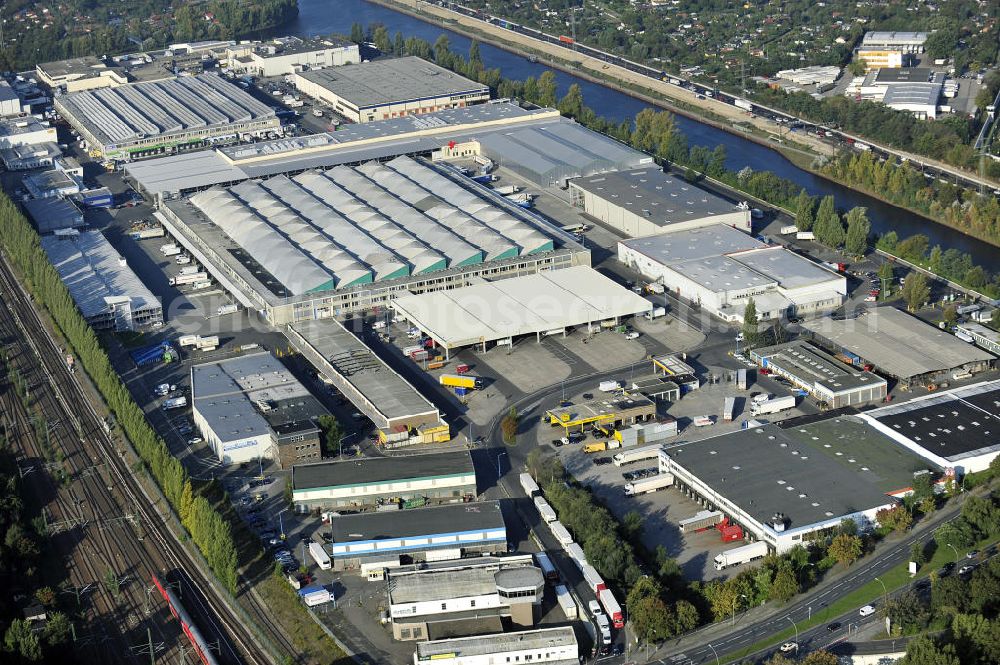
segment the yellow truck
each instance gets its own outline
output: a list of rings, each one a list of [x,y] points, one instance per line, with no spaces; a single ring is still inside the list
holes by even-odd
[[[589,454],[599,452],[603,452],[607,450],[607,442],[603,441],[598,442],[590,443],[583,446],[583,452]]]
[[[440,385],[451,387],[479,390],[483,388],[483,378],[466,375],[446,375],[439,376]]]

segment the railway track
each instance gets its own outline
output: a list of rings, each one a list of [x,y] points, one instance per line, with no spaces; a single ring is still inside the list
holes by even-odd
[[[47,401],[46,417],[59,421],[48,430],[49,447],[59,446],[72,477],[79,478],[83,501],[57,502],[60,521],[92,520],[97,526],[100,549],[114,554],[102,557],[84,551],[83,560],[72,573],[80,579],[89,574],[101,579],[99,566],[104,563],[117,572],[121,570],[141,583],[128,586],[128,609],[124,618],[126,626],[142,615],[149,576],[154,569],[171,570],[189,610],[196,615],[208,641],[218,643],[216,655],[221,662],[266,665],[275,661],[265,642],[268,638],[294,654],[294,650],[285,636],[268,621],[268,610],[244,587],[245,597],[271,635],[263,638],[229,602],[225,594],[196,563],[192,554],[177,540],[167,522],[171,517],[153,508],[157,504],[147,496],[124,457],[104,429],[103,422],[66,365],[64,354],[56,346],[4,256],[0,262],[0,287],[6,306],[0,324],[20,349],[18,362],[32,365],[33,389],[41,385]],[[111,529],[134,528],[138,531],[129,537],[112,537]],[[19,427],[34,442],[32,423],[22,418]],[[145,569],[130,563],[135,559],[146,562]],[[114,522],[101,515],[116,514]]]

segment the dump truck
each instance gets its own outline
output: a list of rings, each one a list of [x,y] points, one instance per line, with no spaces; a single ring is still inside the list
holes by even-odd
[[[483,388],[483,378],[466,375],[450,375],[446,374],[439,377],[439,381],[441,385],[449,387],[456,387],[478,390]]]
[[[310,555],[321,570],[330,570],[332,567],[332,563],[330,558],[323,548],[321,544],[316,542],[310,542],[308,548],[308,550]]]
[[[643,479],[630,482],[625,485],[624,492],[626,496],[634,496],[654,492],[672,485],[674,479],[672,474],[668,473],[661,473]]]
[[[575,620],[579,618],[578,607],[566,586],[562,585],[556,585],[555,590],[558,604],[562,610],[565,617],[569,620]]]
[[[532,497],[540,491],[538,486],[529,473],[521,473],[519,476],[519,481],[527,496]]]
[[[725,397],[722,415],[723,422],[730,422],[734,419],[735,411],[735,397]]]
[[[534,496],[534,503],[539,514],[546,523],[550,523],[557,520],[557,515],[555,511],[542,496]]]
[[[207,280],[208,276],[207,272],[194,272],[196,273],[180,274],[174,277],[169,278],[168,283],[171,286],[177,286],[189,284],[193,284]]]
[[[723,513],[718,511],[701,510],[693,516],[679,521],[678,526],[682,534],[695,532],[705,530],[713,527],[724,519]]]
[[[755,417],[757,416],[777,413],[795,407],[795,395],[786,395],[772,398],[765,401],[754,403],[751,408],[751,415]]]
[[[766,543],[762,541],[758,541],[753,543],[732,549],[717,555],[714,559],[715,570],[720,571],[728,567],[739,565],[758,559],[762,558],[768,554],[768,548]]]
[[[634,448],[620,452],[614,455],[613,462],[615,466],[623,466],[640,461],[654,459],[658,458],[661,445],[651,445],[649,446]]]

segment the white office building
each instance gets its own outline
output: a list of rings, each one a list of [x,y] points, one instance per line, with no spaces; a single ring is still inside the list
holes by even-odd
[[[229,68],[234,71],[260,77],[272,77],[292,74],[305,70],[314,70],[349,64],[356,64],[361,62],[358,45],[348,41],[328,38],[305,38],[290,36],[275,39],[265,42],[244,43],[227,48],[226,53]]]
[[[413,659],[414,665],[432,661],[435,665],[493,665],[501,663],[543,663],[555,665],[579,665],[579,649],[573,629],[569,626],[539,630],[431,641],[418,644]]]

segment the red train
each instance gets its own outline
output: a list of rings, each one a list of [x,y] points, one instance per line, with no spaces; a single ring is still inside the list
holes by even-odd
[[[157,575],[153,574],[152,581],[168,604],[172,615],[179,620],[183,631],[190,641],[204,665],[221,665],[210,650],[208,644],[179,599],[170,587],[162,582]]]

